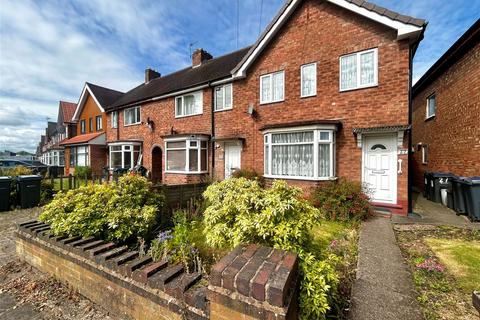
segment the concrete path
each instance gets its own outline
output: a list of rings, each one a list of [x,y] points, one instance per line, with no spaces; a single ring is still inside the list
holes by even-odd
[[[414,212],[419,215],[405,217],[405,216],[392,215],[391,219],[394,224],[411,224],[434,225],[446,225],[464,228],[468,228],[480,230],[480,222],[472,223],[465,215],[457,215],[456,212],[442,205],[442,204],[427,200],[420,193],[414,193]]]
[[[350,316],[352,320],[419,320],[423,319],[420,308],[416,301],[411,275],[397,245],[391,223],[388,218],[374,217],[362,224],[359,243],[357,278],[353,286]]]

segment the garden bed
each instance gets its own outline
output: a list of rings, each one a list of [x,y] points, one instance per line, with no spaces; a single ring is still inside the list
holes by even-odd
[[[421,306],[426,320],[445,319],[459,320],[464,319],[478,319],[478,313],[472,305],[472,291],[480,289],[480,274],[478,269],[480,265],[480,232],[474,230],[450,227],[422,226],[395,226],[397,240],[403,254],[412,271],[414,284],[417,292],[417,299]]]

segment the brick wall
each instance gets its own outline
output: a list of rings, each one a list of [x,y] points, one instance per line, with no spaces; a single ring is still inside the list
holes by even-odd
[[[430,171],[452,172],[461,176],[467,176],[480,175],[480,44],[478,43],[466,53],[466,54],[423,89],[417,93],[413,101],[413,142],[414,146],[420,143],[428,145],[428,164],[422,164],[422,153],[415,147],[414,164],[415,187],[423,189],[423,174],[425,170]],[[425,121],[427,97],[435,92],[436,102],[436,112],[434,118]]]
[[[92,174],[97,176],[102,174],[102,170],[107,164],[106,160],[107,156],[108,149],[106,146],[100,145],[90,145],[89,150],[89,156],[90,166],[92,170]]]

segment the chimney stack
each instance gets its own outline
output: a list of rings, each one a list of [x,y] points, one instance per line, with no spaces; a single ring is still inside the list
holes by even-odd
[[[147,84],[152,80],[156,78],[162,77],[160,76],[162,75],[158,72],[150,68],[147,68],[145,71],[145,84]]]
[[[199,48],[194,51],[192,55],[192,66],[195,67],[201,65],[203,61],[209,60],[213,58],[211,54],[201,48]]]

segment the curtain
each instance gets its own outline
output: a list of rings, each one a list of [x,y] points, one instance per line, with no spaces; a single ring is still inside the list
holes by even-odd
[[[360,55],[360,84],[363,85],[373,84],[374,82],[374,52],[368,52]]]
[[[225,99],[225,103],[224,108],[231,108],[232,106],[232,86],[231,84],[224,86],[225,93],[224,91]]]
[[[184,106],[184,113],[181,115],[189,115],[194,113],[195,109],[195,97],[192,95],[187,95],[189,96],[184,96],[183,100]]]
[[[308,144],[304,145],[286,145],[272,146],[272,175],[295,176],[313,177],[313,144]]]
[[[330,175],[330,144],[319,144],[318,148],[319,152],[318,157],[318,176],[321,177],[329,177]]]
[[[341,89],[346,89],[355,88],[357,85],[357,72],[356,59],[356,55],[347,56],[341,57],[340,67],[341,69]]]
[[[315,65],[307,65],[302,68],[302,93],[304,96],[313,95],[315,92],[315,82],[316,74]]]
[[[219,87],[215,90],[216,92],[216,110],[221,110],[225,107],[223,101],[223,87]]]
[[[272,134],[272,142],[275,143],[288,143],[309,142],[313,142],[313,131],[308,131],[304,132],[294,132],[288,133]]]
[[[278,73],[273,74],[273,100],[276,101],[283,100],[284,92],[284,72],[280,72]]]
[[[262,91],[261,94],[261,101],[263,102],[267,102],[271,100],[270,93],[271,95],[270,80],[270,76],[266,76],[261,78]]]

